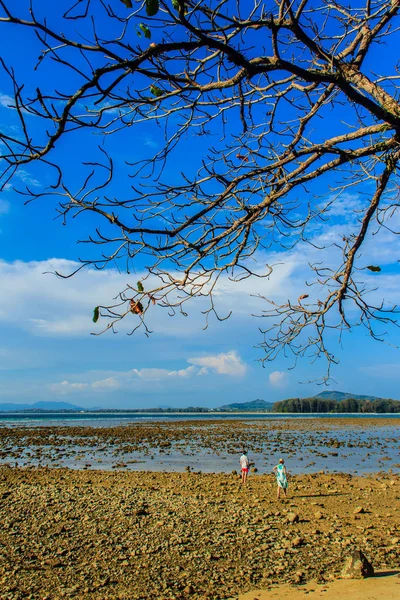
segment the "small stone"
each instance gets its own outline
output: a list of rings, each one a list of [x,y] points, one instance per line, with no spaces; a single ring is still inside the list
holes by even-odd
[[[303,542],[303,539],[300,537],[298,536],[294,538],[292,542],[292,547],[296,547],[300,546]]]
[[[189,585],[184,588],[183,593],[186,595],[192,595],[194,593],[194,589],[192,585]]]
[[[299,584],[302,582],[304,575],[302,571],[297,571],[294,576],[294,583]]]
[[[324,516],[321,511],[318,511],[314,513],[314,515],[315,519],[320,520],[324,518]]]
[[[363,507],[359,506],[360,507],[356,507],[353,512],[355,513],[353,514],[360,514],[365,513],[365,511]]]
[[[398,537],[392,537],[390,541],[392,545],[398,545],[400,541],[400,538]]]
[[[287,514],[286,518],[287,522],[291,523],[295,523],[299,522],[299,516],[297,513],[291,512]]]

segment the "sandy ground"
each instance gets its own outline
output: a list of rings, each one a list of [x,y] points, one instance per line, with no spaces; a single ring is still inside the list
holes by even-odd
[[[259,590],[250,592],[239,596],[239,600],[318,600],[322,599],[327,600],[396,600],[400,599],[400,571],[396,572],[384,572],[377,572],[375,577],[362,580],[336,580],[322,585],[312,582],[306,585],[296,588],[287,585],[268,590]]]

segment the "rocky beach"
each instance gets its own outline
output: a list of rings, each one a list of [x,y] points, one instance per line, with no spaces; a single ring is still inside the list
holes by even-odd
[[[290,478],[288,499],[277,503],[275,481],[268,468],[260,468],[251,474],[247,486],[241,486],[236,472],[169,471],[129,470],[120,450],[130,445],[131,450],[154,456],[156,452],[167,452],[183,443],[181,463],[186,464],[188,446],[195,451],[207,447],[220,454],[235,453],[245,444],[254,449],[260,444],[261,428],[267,434],[266,424],[232,423],[175,423],[93,429],[89,428],[0,428],[2,458],[9,461],[0,467],[0,584],[2,600],[71,598],[145,600],[201,599],[262,598],[282,584],[290,584],[299,593],[310,594],[310,582],[327,590],[341,574],[345,558],[355,549],[362,550],[377,572],[396,573],[400,566],[400,534],[399,530],[400,480],[396,463],[398,459],[398,424],[384,419],[342,424],[336,419],[328,423],[321,420],[268,423],[273,439],[278,435],[279,451],[287,460],[289,471],[293,436],[284,437],[287,432],[316,436],[327,444],[325,453],[340,452],[340,432],[348,426],[354,444],[369,427],[386,433],[380,436],[381,446],[367,448],[368,453],[392,454],[390,465],[374,473],[327,472],[295,473]],[[43,460],[44,454],[62,456],[70,451],[79,452],[94,444],[117,449],[114,469],[105,470],[91,465],[85,469],[31,465],[15,466],[23,451]]]

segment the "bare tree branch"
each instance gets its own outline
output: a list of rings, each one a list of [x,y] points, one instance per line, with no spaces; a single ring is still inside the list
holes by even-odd
[[[400,0],[367,0],[354,6],[339,1],[323,0],[315,6],[305,0],[276,0],[271,11],[258,1],[241,4],[230,1],[160,0],[155,15],[148,17],[145,3],[128,10],[121,0],[74,3],[46,18],[39,17],[39,2],[26,10],[8,0],[0,0],[0,26],[14,28],[16,47],[22,37],[32,35],[42,49],[37,64],[32,63],[34,85],[25,83],[5,55],[1,60],[5,83],[15,98],[9,110],[17,117],[18,133],[5,127],[0,136],[3,187],[17,181],[20,168],[44,169],[43,185],[18,190],[27,202],[54,199],[63,222],[89,212],[98,220],[84,243],[99,253],[93,258],[81,257],[82,265],[102,269],[117,263],[127,270],[139,259],[145,261],[147,274],[146,290],[128,285],[113,302],[100,307],[100,317],[108,319],[107,331],[124,318],[136,318],[134,327],[150,333],[147,323],[154,302],[175,314],[195,297],[208,297],[207,317],[226,318],[218,313],[215,294],[222,276],[235,282],[254,277],[273,277],[273,267],[258,262],[260,253],[289,251],[297,244],[307,244],[322,251],[320,263],[310,264],[310,291],[282,303],[260,294],[270,308],[260,313],[274,322],[264,331],[265,360],[273,360],[281,350],[297,358],[309,353],[327,358],[329,365],[337,360],[327,348],[327,330],[343,330],[361,323],[375,339],[382,339],[380,324],[396,324],[396,307],[384,303],[370,304],[361,250],[373,227],[397,234],[394,218],[397,210],[400,119],[397,65],[381,50],[398,38]],[[313,239],[316,223],[326,222],[333,208],[349,190],[363,199],[353,221],[353,232],[335,243],[335,259],[329,259],[330,248]],[[116,167],[116,149],[131,148],[144,128],[156,151],[126,154],[125,165]],[[61,150],[65,138],[77,139],[77,151],[67,166]],[[58,73],[54,80],[46,75],[46,69]]]

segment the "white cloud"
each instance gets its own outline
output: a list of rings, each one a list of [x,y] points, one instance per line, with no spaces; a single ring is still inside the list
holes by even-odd
[[[3,94],[0,93],[0,106],[4,107],[5,108],[14,108],[15,106],[15,99],[9,95]]]
[[[286,386],[288,382],[288,374],[284,372],[280,371],[275,371],[269,374],[269,381],[272,386],[278,388],[282,388]]]
[[[101,380],[95,381],[91,384],[90,385],[91,388],[96,389],[118,389],[120,386],[120,382],[119,382],[117,377],[108,377],[108,378]]]
[[[0,295],[0,322],[4,322],[35,335],[64,337],[87,336],[97,329],[92,322],[93,308],[103,301],[112,299],[126,284],[127,276],[122,276],[114,270],[106,272],[96,272],[92,270],[81,272],[70,279],[61,279],[52,274],[56,271],[67,275],[78,267],[77,263],[61,259],[50,259],[42,262],[27,262],[17,261],[10,263],[0,260],[0,280],[6,293]]]
[[[199,371],[194,366],[190,366],[185,369],[181,369],[176,371],[172,371],[168,373],[168,376],[171,377],[187,378],[191,377],[195,374],[199,374]]]
[[[75,392],[81,392],[89,388],[88,384],[84,383],[71,383],[66,380],[56,384],[52,384],[48,387],[52,392],[62,394],[67,394]]]
[[[241,377],[245,375],[247,368],[246,364],[240,358],[236,351],[231,351],[227,353],[222,353],[215,355],[211,355],[200,357],[189,358],[188,362],[192,364],[214,370],[215,371],[220,374],[231,375],[237,377]]]
[[[28,187],[38,187],[42,186],[42,184],[39,180],[35,178],[27,171],[23,169],[19,169],[16,173],[16,177],[17,177]]]
[[[63,395],[78,392],[107,392],[111,390],[123,390],[138,391],[142,389],[146,389],[149,385],[167,387],[172,389],[176,386],[186,385],[185,380],[200,375],[226,375],[243,376],[246,371],[246,366],[235,351],[226,354],[190,359],[186,362],[199,364],[208,363],[208,368],[200,368],[194,364],[182,369],[172,370],[157,368],[146,368],[107,373],[107,377],[100,379],[96,378],[97,373],[87,373],[79,377],[85,381],[70,382],[68,379],[58,383],[49,384],[48,388],[51,392]]]
[[[92,323],[93,308],[100,304],[111,304],[120,291],[144,276],[139,272],[133,277],[113,269],[102,270],[84,269],[69,279],[61,279],[47,273],[57,271],[64,274],[69,274],[80,266],[77,262],[54,258],[43,262],[0,261],[0,281],[8,293],[0,295],[0,321],[36,336],[47,337],[86,337],[93,333],[100,332],[107,323],[103,318],[96,325]],[[307,293],[311,296],[307,302],[325,293],[315,286],[307,288],[304,281],[313,281],[308,263],[316,263],[322,259],[327,266],[333,266],[335,260],[339,263],[338,250],[322,251],[306,244],[286,252],[257,252],[247,263],[259,273],[267,272],[266,264],[275,265],[273,273],[268,278],[255,278],[233,283],[226,275],[220,278],[215,289],[215,306],[221,317],[233,310],[234,318],[240,319],[242,325],[249,322],[252,314],[260,315],[263,310],[271,307],[260,296],[276,302],[295,301],[302,294]],[[395,304],[399,304],[400,276],[397,259],[400,254],[400,237],[383,230],[380,234],[368,240],[357,263],[358,268],[371,264],[380,264],[382,272],[377,274],[364,270],[357,272],[357,280],[366,282],[366,287],[370,289],[379,288],[369,297],[378,304],[382,298]],[[179,315],[169,319],[166,310],[157,305],[151,307],[145,318],[148,325],[157,335],[175,338],[190,338],[199,333],[204,325],[204,318],[201,314],[207,299],[192,300],[189,319]],[[231,374],[232,356],[228,360],[200,357],[197,365],[208,369],[215,366]],[[340,227],[336,224],[316,233],[315,241],[322,241],[323,237],[331,242],[339,240]],[[117,327],[118,332],[129,332],[138,322],[138,316],[128,315]],[[7,206],[0,204],[0,212],[7,210]],[[255,329],[260,321],[253,321]],[[238,364],[240,374],[244,367]],[[385,265],[394,265],[389,268],[385,271]],[[148,279],[146,285],[152,286]]]
[[[8,213],[10,208],[10,204],[8,201],[1,199],[0,200],[0,215],[2,214],[6,214]]]

